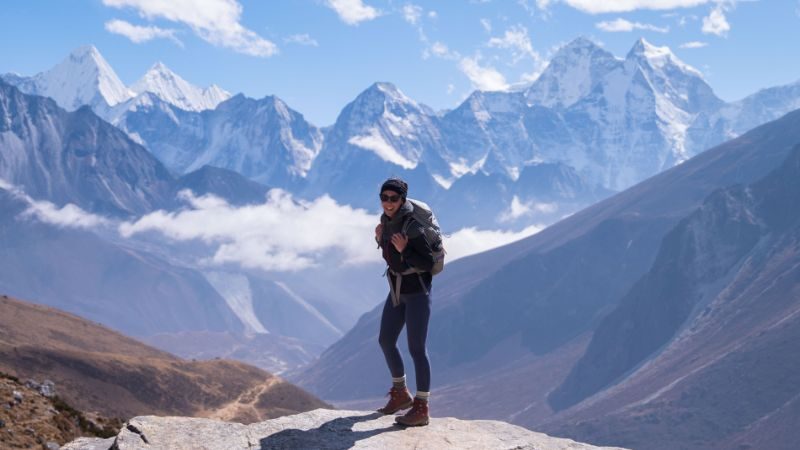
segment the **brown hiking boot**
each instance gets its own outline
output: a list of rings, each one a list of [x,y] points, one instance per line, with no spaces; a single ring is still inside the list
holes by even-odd
[[[412,409],[408,411],[405,415],[396,417],[396,423],[407,426],[421,426],[429,424],[429,413],[428,402],[414,397]]]
[[[388,393],[390,398],[385,406],[376,411],[386,414],[393,414],[399,410],[406,409],[412,406],[413,400],[410,393],[405,385],[403,388],[392,387]]]

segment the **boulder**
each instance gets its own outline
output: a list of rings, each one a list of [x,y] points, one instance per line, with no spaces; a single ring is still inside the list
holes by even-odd
[[[318,409],[312,411],[278,418],[248,425],[201,418],[144,416],[136,417],[127,422],[115,439],[80,439],[63,446],[63,450],[103,450],[113,448],[118,450],[161,449],[251,450],[262,449],[431,449],[479,449],[484,450],[503,449],[570,450],[611,449],[610,447],[597,447],[565,439],[552,437],[500,421],[486,420],[465,420],[449,417],[433,417],[429,426],[405,428],[394,424],[394,415],[385,416],[376,412]]]

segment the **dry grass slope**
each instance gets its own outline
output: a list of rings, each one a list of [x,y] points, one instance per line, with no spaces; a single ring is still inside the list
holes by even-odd
[[[187,361],[153,348],[94,323],[49,307],[27,303],[0,295],[0,370],[21,378],[50,379],[55,382],[58,394],[76,408],[110,417],[128,418],[137,415],[177,415],[216,418],[247,423],[330,406],[310,394],[278,377],[255,367],[229,360]]]

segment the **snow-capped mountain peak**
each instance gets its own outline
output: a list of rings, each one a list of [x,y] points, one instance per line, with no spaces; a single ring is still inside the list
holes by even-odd
[[[687,73],[698,77],[703,78],[702,73],[698,70],[680,60],[667,46],[658,47],[650,43],[641,37],[634,45],[628,54],[628,59],[635,59],[641,62],[646,62],[654,69],[659,70],[663,70],[668,66],[674,66]]]
[[[69,110],[74,110],[83,105],[88,105],[100,109],[120,103],[129,99],[132,95],[94,45],[87,45],[76,49],[64,60],[52,68],[20,83],[20,89],[26,92],[53,98],[59,105]]]
[[[154,93],[161,99],[182,109],[192,111],[199,111],[215,108],[218,104],[232,96],[227,92],[214,85],[204,90],[189,83],[171,70],[160,61],[152,66],[143,77],[131,86],[131,90],[137,94],[148,92]]]
[[[606,74],[621,64],[619,60],[587,38],[579,37],[561,48],[552,59],[542,74],[531,86],[526,93],[528,104],[567,108],[588,94],[592,87]]]

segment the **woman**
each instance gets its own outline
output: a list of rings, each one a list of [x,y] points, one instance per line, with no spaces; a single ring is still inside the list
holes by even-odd
[[[383,183],[380,194],[383,211],[381,222],[375,229],[376,239],[388,266],[387,275],[389,279],[390,289],[382,313],[379,341],[392,377],[392,386],[388,394],[390,398],[387,404],[377,411],[386,414],[391,414],[412,407],[405,415],[396,417],[397,424],[409,426],[420,426],[429,424],[430,365],[426,349],[426,340],[431,304],[430,294],[432,276],[430,272],[434,263],[431,247],[420,224],[409,219],[414,207],[407,199],[408,186],[402,179],[392,178]],[[406,386],[403,361],[396,344],[404,323],[407,327],[408,347],[414,362],[417,392],[413,400]]]

